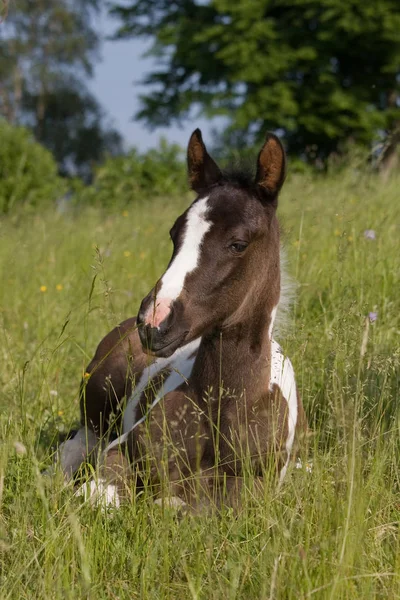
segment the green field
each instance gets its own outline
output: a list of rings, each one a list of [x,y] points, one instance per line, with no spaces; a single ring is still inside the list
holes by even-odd
[[[267,480],[263,500],[251,498],[237,517],[227,510],[221,514],[180,517],[153,504],[149,493],[114,512],[92,508],[74,496],[72,487],[64,487],[60,477],[47,481],[39,474],[49,463],[59,433],[65,433],[78,419],[78,383],[101,337],[121,320],[136,313],[140,301],[166,267],[171,249],[167,233],[175,218],[188,203],[190,196],[114,208],[67,208],[64,212],[16,213],[0,220],[0,321],[1,325],[0,370],[0,501],[0,599],[94,599],[295,599],[400,598],[400,445],[399,441],[400,357],[400,178],[382,186],[380,180],[354,168],[333,177],[293,176],[284,187],[279,209],[290,274],[298,281],[294,304],[280,341],[291,358],[313,434],[309,441],[313,472],[292,468],[279,491]],[[375,230],[375,239],[366,239],[364,231]],[[376,321],[370,322],[369,313],[376,313]]]

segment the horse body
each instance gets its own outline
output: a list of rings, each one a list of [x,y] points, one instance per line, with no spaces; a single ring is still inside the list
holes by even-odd
[[[128,398],[123,417],[123,434],[106,447],[102,461],[104,475],[113,489],[117,482],[121,491],[133,463],[138,481],[141,472],[150,467],[151,483],[160,485],[167,480],[172,494],[192,503],[194,496],[191,476],[200,477],[204,495],[221,485],[236,488],[248,463],[256,476],[263,476],[267,459],[272,458],[281,479],[286,471],[296,431],[305,427],[304,413],[297,392],[292,365],[271,337],[281,289],[279,228],[276,216],[277,197],[284,180],[285,158],[283,148],[275,136],[268,137],[258,157],[256,179],[252,181],[241,173],[228,176],[222,173],[206,151],[200,132],[196,130],[188,145],[188,163],[191,186],[198,194],[197,200],[177,220],[171,231],[174,250],[168,269],[142,302],[137,318],[124,322],[101,342],[83,383],[81,397],[82,431],[90,430],[97,438],[107,430],[114,414],[122,415],[122,398]],[[79,457],[74,461],[62,465],[65,472],[73,473]],[[85,452],[90,452],[94,443],[92,435]]]

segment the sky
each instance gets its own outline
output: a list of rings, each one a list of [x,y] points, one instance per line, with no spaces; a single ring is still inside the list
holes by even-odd
[[[185,148],[192,131],[197,127],[201,127],[204,137],[210,140],[212,127],[211,122],[204,119],[188,120],[181,127],[159,128],[150,132],[142,123],[133,120],[133,116],[139,109],[139,95],[145,93],[145,87],[138,83],[151,68],[155,64],[153,59],[141,57],[148,48],[150,43],[141,39],[120,41],[104,41],[102,47],[102,61],[96,66],[94,78],[88,82],[90,89],[106,111],[113,125],[123,136],[127,146],[134,146],[143,151],[156,146],[161,136],[165,136],[170,142],[176,142]],[[117,27],[118,22],[104,14],[95,23],[96,29],[105,37],[111,35]]]

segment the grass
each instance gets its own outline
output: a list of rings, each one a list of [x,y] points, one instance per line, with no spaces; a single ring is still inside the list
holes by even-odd
[[[78,382],[101,337],[118,322],[135,313],[139,303],[168,263],[170,248],[167,231],[175,218],[188,202],[188,197],[112,210],[95,208],[38,214],[18,214],[0,221],[0,319],[2,339],[0,369],[0,595],[1,599],[59,598],[122,599],[126,598],[217,599],[304,599],[400,598],[399,390],[400,276],[399,249],[400,211],[398,178],[383,187],[379,180],[351,169],[339,177],[294,178],[285,185],[279,209],[290,272],[299,282],[292,321],[281,341],[293,362],[313,434],[311,441],[312,474],[292,468],[279,492],[267,480],[263,500],[251,498],[237,518],[228,509],[217,515],[177,518],[174,512],[154,505],[146,495],[110,514],[81,503],[59,479],[47,483],[39,473],[47,464],[58,435],[68,430],[78,418]],[[376,240],[363,237],[367,228],[376,231]],[[367,314],[377,312],[377,320],[371,324]]]

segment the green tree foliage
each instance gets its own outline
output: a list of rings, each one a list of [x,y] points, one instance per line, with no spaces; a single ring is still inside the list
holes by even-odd
[[[238,146],[260,141],[266,129],[282,129],[291,152],[307,152],[311,158],[324,158],[331,153],[340,151],[346,140],[368,146],[379,135],[393,131],[399,119],[400,33],[400,3],[396,0],[381,0],[374,2],[363,0],[216,0],[207,1],[181,0],[174,2],[167,0],[127,0],[124,4],[115,6],[113,12],[123,21],[119,36],[147,36],[155,40],[150,53],[157,58],[157,68],[144,79],[151,92],[142,97],[142,107],[138,116],[152,126],[162,125],[185,118],[196,108],[208,116],[224,116],[228,118],[227,140]]]
[[[91,179],[93,166],[102,161],[105,156],[119,154],[121,150],[121,135],[111,128],[104,128],[103,124],[104,120],[103,112],[94,97],[84,89],[80,89],[76,86],[76,82],[72,81],[69,86],[59,88],[52,93],[47,95],[45,112],[41,130],[41,141],[52,153],[58,163],[61,174],[67,175],[74,171],[87,181]],[[26,94],[24,98],[24,110],[33,111],[37,100],[36,96]]]
[[[92,25],[93,16],[98,12],[99,0],[20,0],[9,6],[8,14],[0,29],[0,114],[10,122],[28,125],[34,132],[36,139],[53,151],[62,172],[76,172],[86,176],[92,161],[96,161],[111,140],[110,151],[121,145],[118,134],[103,125],[103,113],[95,100],[88,92],[84,82],[92,73],[92,66],[98,55],[99,39]]]
[[[10,125],[4,119],[0,119],[0,214],[8,213],[17,206],[23,204],[37,206],[50,203],[66,193],[66,182],[57,175],[57,165],[50,152],[34,140],[31,132],[24,128]]]

